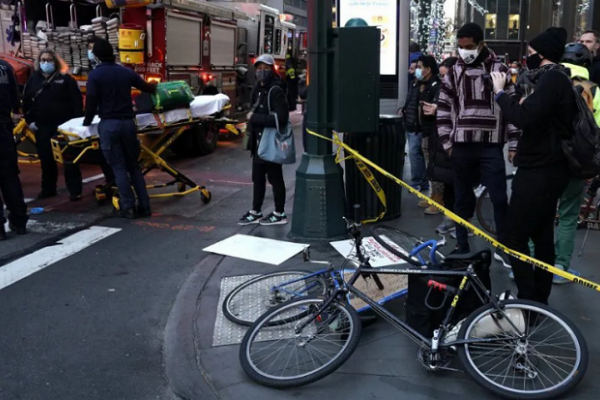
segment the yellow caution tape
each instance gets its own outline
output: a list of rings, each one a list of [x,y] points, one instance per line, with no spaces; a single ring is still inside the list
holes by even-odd
[[[356,165],[378,197],[384,208],[384,211],[377,217],[373,219],[365,220],[361,221],[362,224],[374,223],[383,218],[387,211],[387,205],[386,196],[383,190],[374,176],[365,163],[357,158],[353,157]]]
[[[383,169],[363,156],[358,152],[350,147],[341,140],[336,132],[333,132],[333,138],[326,137],[308,129],[307,132],[312,135],[331,142],[339,146],[336,161],[341,161],[339,155],[342,149],[351,155],[345,158],[352,158],[365,164],[371,167],[386,177],[392,180],[404,188],[410,193],[425,201],[430,205],[435,207],[440,210],[442,214],[471,231],[477,236],[483,239],[495,248],[517,259],[569,280],[575,283],[595,290],[600,292],[600,284],[581,278],[548,264],[508,248],[478,228],[432,200],[428,197],[393,175]]]

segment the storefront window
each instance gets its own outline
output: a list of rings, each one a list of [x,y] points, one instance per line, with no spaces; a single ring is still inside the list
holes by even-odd
[[[485,29],[486,39],[495,39],[497,35],[497,14],[486,14],[485,18]]]
[[[485,39],[497,39],[497,15],[498,17],[497,11],[498,7],[497,0],[488,0],[486,3],[487,7],[486,7],[489,12],[485,17]]]
[[[520,15],[518,14],[512,14],[509,16],[508,33],[508,39],[511,40],[518,40],[519,38],[520,20]]]
[[[282,37],[282,33],[281,29],[276,29],[275,34],[275,54],[281,54],[282,48],[282,41],[284,40]]]

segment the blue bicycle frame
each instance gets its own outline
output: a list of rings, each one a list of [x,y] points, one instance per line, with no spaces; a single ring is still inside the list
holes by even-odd
[[[283,292],[296,297],[300,297],[315,287],[318,283],[314,282],[308,285],[301,290],[297,291],[287,289],[286,286],[288,286],[298,282],[307,280],[314,277],[322,275],[330,274],[334,283],[336,289],[340,289],[339,284],[335,278],[337,274],[329,268],[327,268],[309,274],[283,283],[277,286],[271,287],[271,292]],[[433,265],[437,265],[436,251],[439,246],[437,240],[429,240],[418,245],[409,253],[409,257],[417,257],[419,261],[422,265],[426,265],[426,262],[420,254],[425,248],[431,247],[429,257]],[[388,301],[398,298],[406,294],[408,290],[403,290],[386,297],[385,297],[377,302],[381,305]],[[370,309],[368,305],[356,311],[361,312]],[[346,269],[342,268],[342,274],[346,271],[354,271],[351,269]]]

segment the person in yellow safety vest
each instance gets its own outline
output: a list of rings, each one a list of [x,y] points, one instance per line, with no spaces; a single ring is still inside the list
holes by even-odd
[[[286,54],[286,80],[288,99],[289,111],[296,111],[297,106],[298,90],[298,79],[296,73],[296,59],[292,58],[290,54]]]
[[[569,268],[574,248],[574,244],[581,206],[584,196],[585,181],[581,179],[571,178],[565,191],[560,198],[558,210],[559,217],[555,248],[556,256],[555,263],[556,267],[580,277],[579,272]],[[570,43],[565,48],[565,52],[560,63],[570,71],[570,76],[575,86],[580,86],[584,89],[581,94],[594,114],[596,122],[600,127],[600,91],[597,85],[589,80],[589,67],[593,61],[593,56],[585,45],[577,43]],[[555,275],[552,281],[556,284],[570,283],[571,281]]]

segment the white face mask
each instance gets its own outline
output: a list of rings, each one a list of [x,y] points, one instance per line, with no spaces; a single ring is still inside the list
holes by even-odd
[[[480,51],[479,49],[470,50],[462,49],[458,49],[459,54],[463,61],[467,64],[471,64],[476,60],[479,55]]]
[[[517,75],[519,73],[517,69],[516,68],[512,68],[510,71],[513,75]]]

